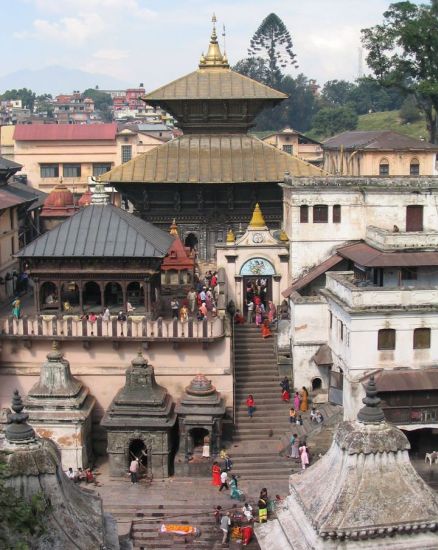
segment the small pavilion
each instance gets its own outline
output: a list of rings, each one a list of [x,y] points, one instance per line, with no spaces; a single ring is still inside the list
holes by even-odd
[[[46,198],[40,215],[45,231],[52,229],[60,223],[74,214],[78,211],[79,207],[75,202],[74,195],[61,181],[58,185],[56,185]]]
[[[33,426],[37,433],[44,437],[50,437],[57,445],[61,452],[61,458],[64,469],[71,467],[76,470],[80,467],[85,468],[89,466],[92,461],[92,444],[91,440],[92,416],[95,400],[89,393],[88,389],[77,379],[72,376],[69,362],[64,359],[57,342],[53,342],[53,349],[47,354],[47,360],[41,368],[39,381],[31,388],[25,401],[26,408]]]
[[[225,412],[225,406],[222,398],[220,394],[208,379],[202,374],[198,374],[185,389],[185,392],[177,404],[176,409],[179,420],[179,428],[180,442],[184,447],[185,460],[189,460],[193,456],[195,447],[201,446],[207,437],[210,445],[210,454],[216,456],[221,448],[222,434],[222,422]]]
[[[146,361],[140,351],[138,356],[131,362],[131,366],[126,370],[126,382],[124,387],[119,390],[104,416],[101,425],[107,429],[110,473],[114,476],[125,476],[132,458],[139,458],[142,467],[141,471],[146,473],[148,478],[165,478],[169,476],[171,463],[171,456],[174,449],[174,429],[176,422],[176,417],[173,400],[165,388],[156,383],[153,367]]]
[[[140,313],[152,316],[159,311],[160,277],[160,265],[174,240],[169,234],[142,220],[132,214],[110,204],[101,184],[95,186],[92,203],[35,240],[16,255],[27,263],[34,285],[35,307],[37,312],[52,310],[69,313],[78,312],[89,312],[100,313],[107,307],[114,311],[124,310],[128,302]]]

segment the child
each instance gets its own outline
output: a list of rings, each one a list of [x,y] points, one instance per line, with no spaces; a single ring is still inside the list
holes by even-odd
[[[296,422],[296,412],[294,408],[292,407],[291,407],[289,412],[289,416],[290,416],[289,420],[291,424]]]
[[[317,416],[315,407],[312,407],[310,413],[310,419],[312,422],[316,422],[317,420]]]

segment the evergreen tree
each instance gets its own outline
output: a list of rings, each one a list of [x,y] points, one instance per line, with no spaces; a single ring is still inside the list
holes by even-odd
[[[250,42],[248,53],[250,57],[254,57],[261,58],[267,61],[267,84],[273,87],[278,86],[282,78],[282,70],[291,65],[297,68],[296,57],[293,51],[293,46],[290,34],[283,22],[276,14],[270,13],[263,21],[255,33]]]

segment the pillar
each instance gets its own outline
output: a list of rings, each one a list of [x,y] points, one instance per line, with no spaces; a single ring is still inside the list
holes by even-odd
[[[83,282],[81,281],[77,281],[76,284],[78,285],[79,293],[79,305],[80,311],[82,314],[83,310]]]
[[[151,305],[152,301],[151,292],[151,285],[150,276],[146,276],[144,279],[144,303],[146,315],[151,313]]]
[[[40,285],[39,278],[34,278],[34,302],[35,308],[37,313],[40,313]]]
[[[100,289],[101,297],[101,308],[104,308],[105,306],[104,295],[105,297],[105,283],[101,283],[99,282],[98,284]]]
[[[124,281],[120,283],[122,288],[123,304],[123,310],[126,310],[127,304],[127,283]]]

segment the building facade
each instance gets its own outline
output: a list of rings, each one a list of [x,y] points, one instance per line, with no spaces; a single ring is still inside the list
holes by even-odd
[[[291,128],[286,128],[281,131],[273,133],[266,136],[261,139],[266,143],[272,145],[285,152],[299,157],[306,161],[319,166],[323,161],[323,151],[321,143],[311,139]]]
[[[437,174],[437,160],[438,146],[391,131],[347,131],[323,141],[324,160],[323,165],[324,169],[332,174],[350,176],[375,176],[384,177],[407,176],[429,176]]]

